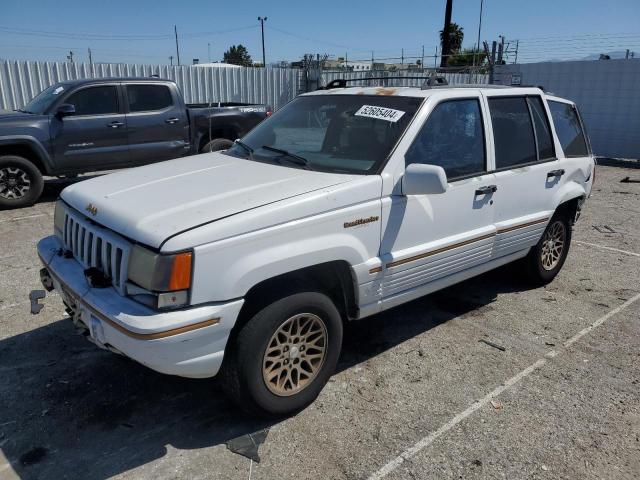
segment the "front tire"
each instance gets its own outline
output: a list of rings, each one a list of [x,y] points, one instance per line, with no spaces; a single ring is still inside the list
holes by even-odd
[[[200,153],[206,153],[215,151],[219,151],[228,149],[233,145],[233,141],[226,139],[222,138],[218,138],[210,141],[201,148]]]
[[[534,285],[544,285],[552,281],[560,271],[567,257],[570,245],[572,233],[570,217],[566,211],[562,210],[556,212],[551,219],[538,243],[531,250],[525,259],[525,271],[527,279]]]
[[[44,187],[44,181],[41,173],[37,167],[31,162],[23,157],[12,155],[0,156],[0,208],[6,209],[26,207],[34,204],[40,196]]]
[[[291,295],[271,303],[253,316],[238,333],[233,344],[228,346],[228,353],[221,372],[227,393],[246,411],[263,416],[279,416],[291,414],[303,409],[315,400],[335,369],[341,349],[343,329],[341,316],[330,298],[319,292],[305,292]]]

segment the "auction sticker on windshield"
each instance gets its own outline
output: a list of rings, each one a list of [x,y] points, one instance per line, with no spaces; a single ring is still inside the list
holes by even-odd
[[[396,122],[403,116],[405,112],[403,111],[382,107],[366,105],[363,105],[359,110],[355,112],[354,116],[360,116],[384,120],[391,122]]]

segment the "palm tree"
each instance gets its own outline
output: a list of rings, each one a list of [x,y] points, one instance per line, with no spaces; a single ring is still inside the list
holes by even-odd
[[[450,52],[453,53],[459,52],[462,46],[464,35],[463,28],[456,23],[452,22],[449,27],[449,42]],[[440,36],[441,46],[443,46],[444,34],[443,30],[440,30]]]

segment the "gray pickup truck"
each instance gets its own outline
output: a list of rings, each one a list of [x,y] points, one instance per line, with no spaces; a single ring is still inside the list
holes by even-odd
[[[272,113],[271,106],[237,103],[185,104],[181,92],[173,81],[154,78],[106,78],[75,80],[54,84],[40,93],[23,108],[16,111],[0,111],[0,208],[16,208],[33,204],[41,195],[44,185],[43,176],[72,176],[82,173],[136,166],[184,156],[229,148],[235,139],[242,136]]]

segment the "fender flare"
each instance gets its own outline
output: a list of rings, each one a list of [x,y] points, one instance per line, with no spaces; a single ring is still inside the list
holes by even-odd
[[[43,168],[45,174],[50,174],[54,171],[53,162],[49,154],[42,145],[35,137],[27,135],[14,135],[10,136],[0,136],[0,147],[5,146],[25,146],[31,149],[35,154]]]

